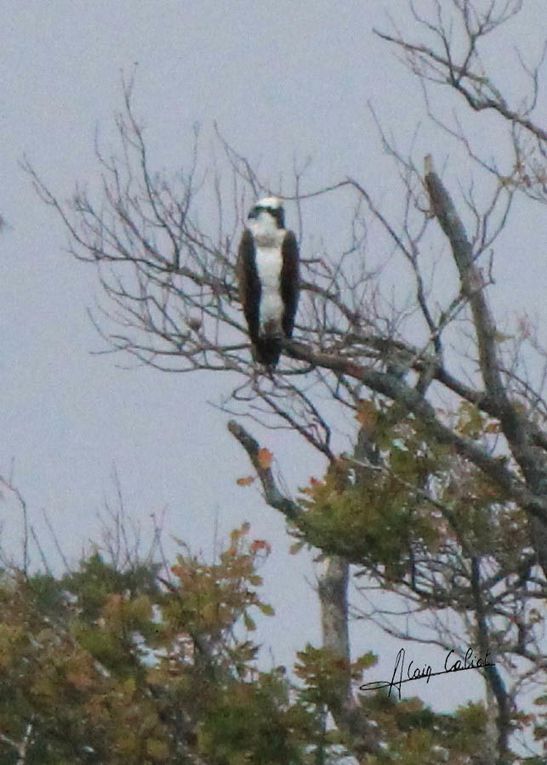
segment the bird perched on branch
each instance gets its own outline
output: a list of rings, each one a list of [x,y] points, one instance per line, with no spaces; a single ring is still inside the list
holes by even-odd
[[[243,233],[239,248],[237,270],[241,303],[247,323],[255,360],[270,368],[276,367],[280,356],[282,338],[290,338],[292,334],[299,295],[299,253],[295,234],[284,227],[284,211],[281,201],[275,197],[267,197],[259,200],[249,213],[247,227]]]

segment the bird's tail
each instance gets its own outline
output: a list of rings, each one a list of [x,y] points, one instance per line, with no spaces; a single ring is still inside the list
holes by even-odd
[[[275,367],[279,360],[281,352],[281,341],[279,337],[263,337],[258,339],[254,344],[254,356],[256,361],[268,367]]]

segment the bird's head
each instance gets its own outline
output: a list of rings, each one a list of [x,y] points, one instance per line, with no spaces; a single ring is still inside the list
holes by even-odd
[[[284,229],[284,209],[281,200],[276,197],[266,197],[257,201],[257,202],[250,211],[248,217],[248,227],[256,238],[260,238],[275,237],[280,229]]]

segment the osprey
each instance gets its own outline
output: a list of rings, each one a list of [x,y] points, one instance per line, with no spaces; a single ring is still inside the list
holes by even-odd
[[[241,302],[247,323],[255,360],[269,367],[277,365],[281,351],[281,339],[292,335],[299,294],[299,255],[295,233],[284,228],[284,210],[280,200],[274,197],[267,197],[258,201],[248,214],[248,227],[244,230],[239,248],[237,269]]]

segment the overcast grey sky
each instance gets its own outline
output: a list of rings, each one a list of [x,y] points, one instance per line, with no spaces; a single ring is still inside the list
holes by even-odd
[[[264,2],[249,0],[0,0],[0,210],[8,224],[0,238],[0,320],[1,332],[0,469],[7,474],[13,462],[15,482],[28,501],[32,522],[42,530],[41,511],[46,509],[68,554],[74,557],[97,531],[103,495],[112,493],[111,472],[115,464],[130,514],[146,524],[149,515],[167,509],[165,530],[210,553],[216,517],[222,534],[248,518],[255,536],[270,539],[275,551],[264,572],[268,593],[281,616],[267,627],[279,661],[290,661],[290,650],[318,637],[316,605],[304,578],[312,573],[305,556],[290,557],[282,519],[263,505],[256,490],[236,487],[235,479],[250,472],[245,458],[225,430],[226,417],[205,402],[220,401],[224,380],[161,374],[147,369],[121,371],[112,356],[91,356],[90,351],[105,348],[85,315],[97,292],[95,271],[64,254],[65,234],[52,213],[39,202],[18,163],[25,154],[59,197],[69,197],[76,182],[93,184],[98,174],[93,143],[97,129],[106,145],[113,138],[112,118],[121,105],[121,72],[136,69],[135,108],[145,125],[156,167],[174,172],[189,159],[193,124],[199,121],[208,140],[215,119],[230,142],[271,178],[290,171],[294,157],[314,157],[309,183],[328,183],[353,173],[389,205],[389,164],[381,150],[368,107],[369,101],[406,148],[423,113],[419,87],[371,28],[388,26],[386,11],[404,20],[403,0],[321,0]],[[545,291],[545,227],[538,237],[538,218],[524,214],[505,241],[507,251],[499,254],[497,305],[511,314],[523,307],[541,312]],[[531,53],[538,47],[546,13],[543,0],[528,0],[527,13],[507,31],[509,43],[520,33]],[[293,490],[323,469],[321,461],[309,452],[285,460],[276,450],[287,483]],[[5,544],[16,545],[20,532],[12,502],[0,505]],[[306,231],[337,240],[337,223],[325,210],[321,223],[306,218]],[[451,157],[425,124],[419,138],[440,164]],[[497,128],[487,117],[474,128],[478,145],[488,146]],[[518,92],[507,56],[499,59],[500,77]],[[363,646],[378,651],[383,643],[374,630]],[[263,443],[282,450],[283,439],[266,436]],[[439,684],[428,700],[439,700]]]

